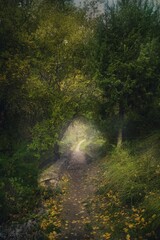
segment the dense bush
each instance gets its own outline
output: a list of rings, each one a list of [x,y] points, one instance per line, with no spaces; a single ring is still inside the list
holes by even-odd
[[[16,151],[13,155],[8,157],[1,155],[0,158],[0,183],[1,181],[0,188],[0,208],[1,212],[0,221],[3,221],[10,218],[15,219],[20,216],[22,217],[28,213],[34,208],[37,203],[38,199],[34,200],[35,197],[38,192],[37,178],[38,174],[38,168],[37,161],[31,153],[24,148],[20,147],[18,151]]]

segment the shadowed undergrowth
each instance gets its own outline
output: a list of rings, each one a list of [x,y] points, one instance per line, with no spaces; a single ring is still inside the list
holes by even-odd
[[[36,221],[36,228],[32,229],[28,236],[35,237],[35,239],[44,239],[57,240],[68,239],[113,240],[152,240],[159,239],[160,199],[160,173],[159,152],[160,154],[159,144],[160,140],[159,133],[155,133],[144,139],[138,140],[124,146],[120,149],[115,148],[103,159],[89,164],[85,161],[77,161],[81,156],[82,153],[78,148],[76,156],[73,151],[72,157],[66,164],[62,165],[61,172],[61,178],[56,188],[51,185],[49,187],[50,190],[42,191],[41,198],[41,207],[38,212],[32,216],[32,221]]]
[[[96,196],[89,202],[89,210],[92,215],[92,226],[96,231],[96,239],[110,239],[114,240],[127,239],[127,240],[134,239],[159,239],[159,230],[160,206],[159,202],[160,196],[160,171],[159,152],[160,154],[159,145],[159,133],[150,136],[143,140],[134,142],[129,145],[125,146],[121,149],[114,149],[103,161],[101,169],[101,176],[103,172]]]

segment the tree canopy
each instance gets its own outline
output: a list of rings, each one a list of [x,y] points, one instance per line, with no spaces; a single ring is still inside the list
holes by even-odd
[[[106,100],[105,102],[106,106],[105,107],[107,115],[116,114],[122,124],[124,116],[133,111],[143,113],[150,108],[152,108],[152,105],[159,93],[159,65],[160,61],[159,46],[159,7],[157,7],[150,1],[135,1],[130,0],[126,1],[117,1],[117,3],[111,6],[107,4],[104,16],[100,17],[95,34],[95,42],[97,49],[95,54],[96,62],[95,66],[96,70],[97,80],[101,89],[103,89]]]

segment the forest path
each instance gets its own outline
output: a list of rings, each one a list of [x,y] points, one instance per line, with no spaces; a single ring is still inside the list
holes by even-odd
[[[82,144],[83,143],[87,140],[85,139],[82,140],[77,144],[75,152],[76,150],[76,152],[80,151],[80,148]]]
[[[85,155],[79,148],[84,141],[81,141],[77,146],[76,150],[72,153],[67,165],[64,166],[62,170],[64,175],[65,173],[69,179],[68,189],[67,193],[63,202],[63,209],[61,217],[64,224],[62,228],[62,233],[61,240],[67,239],[72,240],[88,240],[86,239],[94,240],[90,233],[90,217],[86,209],[86,202],[91,199],[95,191],[95,187],[93,181],[97,172],[97,166],[94,164],[88,164]]]

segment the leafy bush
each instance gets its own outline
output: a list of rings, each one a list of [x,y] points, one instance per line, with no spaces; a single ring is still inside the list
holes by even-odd
[[[5,156],[1,155],[0,158],[0,206],[1,214],[0,221],[4,221],[9,218],[17,218],[17,216],[21,216],[21,217],[34,208],[36,203],[34,199],[38,191],[37,178],[38,170],[36,158],[35,160],[32,154],[23,147],[16,152],[11,156]]]

